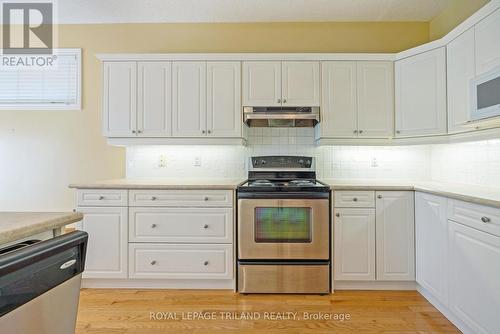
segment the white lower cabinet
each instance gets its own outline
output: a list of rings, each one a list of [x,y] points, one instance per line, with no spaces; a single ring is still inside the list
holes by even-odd
[[[500,237],[487,233],[454,222],[449,220],[449,253],[450,257],[449,284],[449,309],[475,333],[493,334],[500,333],[500,322],[498,318],[498,312],[500,305]]]
[[[375,209],[367,208],[336,208],[334,211],[334,252],[333,260],[334,266],[334,280],[375,280]]]
[[[416,192],[415,222],[416,226],[416,282],[423,287],[435,298],[444,305],[448,305],[448,299],[447,270],[448,266],[447,247],[448,242],[447,238],[448,234],[447,227],[447,198],[425,193]]]
[[[85,267],[83,278],[127,278],[127,267],[128,263],[127,252],[128,235],[127,220],[127,207],[79,207],[77,211],[83,213],[84,217],[82,221],[78,223],[77,227],[89,234]]]
[[[414,211],[414,191],[382,191],[377,193],[376,208],[376,280],[401,281],[415,281],[415,246],[414,242],[415,238]]]
[[[129,275],[130,278],[156,279],[195,279],[199,278],[208,279],[233,279],[233,253],[231,244],[198,245],[184,244],[137,244],[129,244],[129,256],[130,260]]]

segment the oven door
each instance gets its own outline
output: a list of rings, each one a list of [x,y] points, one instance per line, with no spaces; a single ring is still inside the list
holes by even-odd
[[[238,254],[240,260],[248,260],[267,259],[272,260],[281,259],[300,260],[304,259],[329,260],[329,199],[238,199]]]

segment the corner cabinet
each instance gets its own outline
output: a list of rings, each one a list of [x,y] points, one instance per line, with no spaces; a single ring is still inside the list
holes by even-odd
[[[271,106],[282,107],[319,106],[320,94],[320,67],[318,61],[247,61],[243,63],[243,106]]]
[[[395,77],[396,93],[395,97],[396,115],[396,137],[406,137],[440,135],[447,133],[446,97],[446,65],[445,48],[441,47],[397,61],[395,65]]]
[[[392,62],[376,61],[361,61],[357,62],[339,61],[322,62],[322,91],[321,108],[322,120],[320,137],[325,138],[389,138],[393,136],[394,122],[394,74]]]
[[[500,32],[500,9],[498,9],[494,12],[486,17],[475,26],[475,33],[476,47],[475,49],[476,61],[475,65],[476,69],[476,75],[482,75],[500,66],[500,45],[498,37]]]

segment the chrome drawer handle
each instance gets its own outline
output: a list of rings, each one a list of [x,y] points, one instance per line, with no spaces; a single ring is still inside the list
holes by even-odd
[[[151,265],[156,265],[157,261],[153,260],[152,262],[151,260]]]
[[[208,197],[204,197],[204,201],[208,201],[210,199]]]
[[[208,229],[209,227],[208,223],[207,225],[206,223],[203,227],[204,229]]]
[[[103,196],[99,196],[98,200],[99,198],[99,200],[103,200],[106,198]]]
[[[207,261],[205,261],[204,264],[204,266],[208,266],[209,262]]]
[[[358,198],[353,198],[353,201],[356,202],[358,201]]]
[[[336,213],[336,217],[340,217],[340,213]]]
[[[488,217],[482,217],[481,220],[483,223],[487,223],[491,222],[491,219]]]
[[[157,197],[156,196],[152,196],[151,199],[151,200],[155,201],[153,200],[157,200]]]
[[[152,224],[151,227],[151,228],[155,228],[158,226],[156,224]]]
[[[378,199],[382,199],[382,195],[378,195],[377,197]]]

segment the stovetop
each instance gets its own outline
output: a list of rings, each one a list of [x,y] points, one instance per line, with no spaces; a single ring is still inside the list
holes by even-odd
[[[304,192],[329,192],[329,186],[315,179],[317,174],[311,169],[313,158],[301,156],[266,156],[264,157],[252,157],[251,161],[253,169],[249,171],[247,182],[238,187],[238,193],[264,193],[287,192],[301,193]]]

